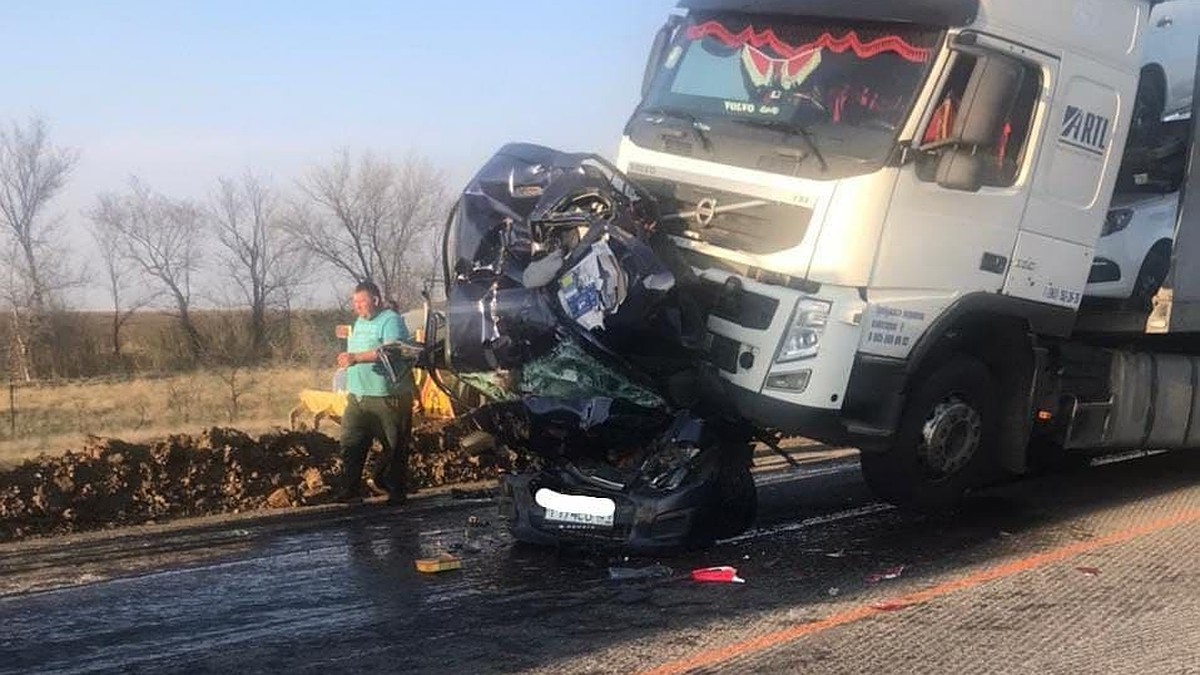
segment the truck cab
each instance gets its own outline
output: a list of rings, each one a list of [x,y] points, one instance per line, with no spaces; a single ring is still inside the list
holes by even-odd
[[[1144,0],[862,0],[853,4],[834,0],[684,0],[654,42],[641,102],[627,124],[617,160],[620,168],[657,197],[662,222],[704,283],[710,303],[711,360],[728,384],[743,415],[763,427],[861,447],[867,481],[894,501],[940,504],[990,474],[1024,471],[1050,344],[1070,340],[1121,167],[1142,72],[1143,48],[1155,3]]]

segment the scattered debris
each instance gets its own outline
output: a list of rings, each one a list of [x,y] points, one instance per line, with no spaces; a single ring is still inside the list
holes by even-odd
[[[875,584],[887,580],[893,580],[899,578],[903,573],[905,569],[905,565],[900,565],[877,573],[873,573],[867,576],[865,580],[870,584]]]
[[[433,574],[462,569],[462,562],[460,558],[450,554],[443,554],[433,558],[418,559],[415,563],[417,570],[422,573]]]
[[[736,568],[731,566],[717,566],[712,567],[696,569],[692,571],[691,576],[694,581],[705,583],[745,583],[745,580],[739,576]]]
[[[831,558],[842,558],[846,556],[846,553],[844,549],[838,551],[826,553],[825,556]]]
[[[1099,576],[1101,572],[1099,568],[1093,567],[1082,566],[1075,569],[1087,576],[1094,577]]]
[[[660,563],[656,563],[652,565],[638,568],[617,566],[609,567],[609,579],[616,581],[640,580],[662,578],[670,577],[674,573],[673,569]]]
[[[827,594],[831,597],[837,597],[840,593],[840,588],[836,587],[831,587],[827,590]]]

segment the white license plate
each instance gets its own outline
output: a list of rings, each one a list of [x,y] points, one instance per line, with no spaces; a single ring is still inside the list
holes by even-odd
[[[535,495],[535,502],[545,509],[545,520],[555,522],[600,527],[613,527],[616,505],[612,499],[577,495],[566,495],[543,487]]]

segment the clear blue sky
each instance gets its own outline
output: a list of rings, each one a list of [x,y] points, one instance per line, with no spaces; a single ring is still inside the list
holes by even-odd
[[[0,27],[0,63],[4,64],[0,119],[46,118],[56,142],[82,151],[81,165],[56,209],[74,222],[99,192],[122,189],[129,174],[138,174],[156,188],[182,196],[202,196],[219,175],[237,175],[248,169],[269,174],[283,186],[342,147],[397,156],[414,149],[445,169],[457,188],[499,145],[511,140],[535,141],[572,150],[595,150],[612,157],[623,124],[636,100],[645,56],[655,31],[675,3],[671,0],[546,0],[431,2],[370,1],[304,2],[234,0],[117,2],[7,0]]]

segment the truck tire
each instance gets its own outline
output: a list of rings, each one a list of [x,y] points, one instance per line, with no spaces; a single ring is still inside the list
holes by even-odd
[[[981,484],[995,460],[994,448],[998,430],[999,404],[996,380],[982,362],[969,356],[957,355],[942,363],[917,383],[906,405],[896,436],[889,448],[876,452],[864,452],[861,458],[862,470],[868,486],[880,497],[899,506],[920,511],[944,511],[957,505],[969,490]]]

